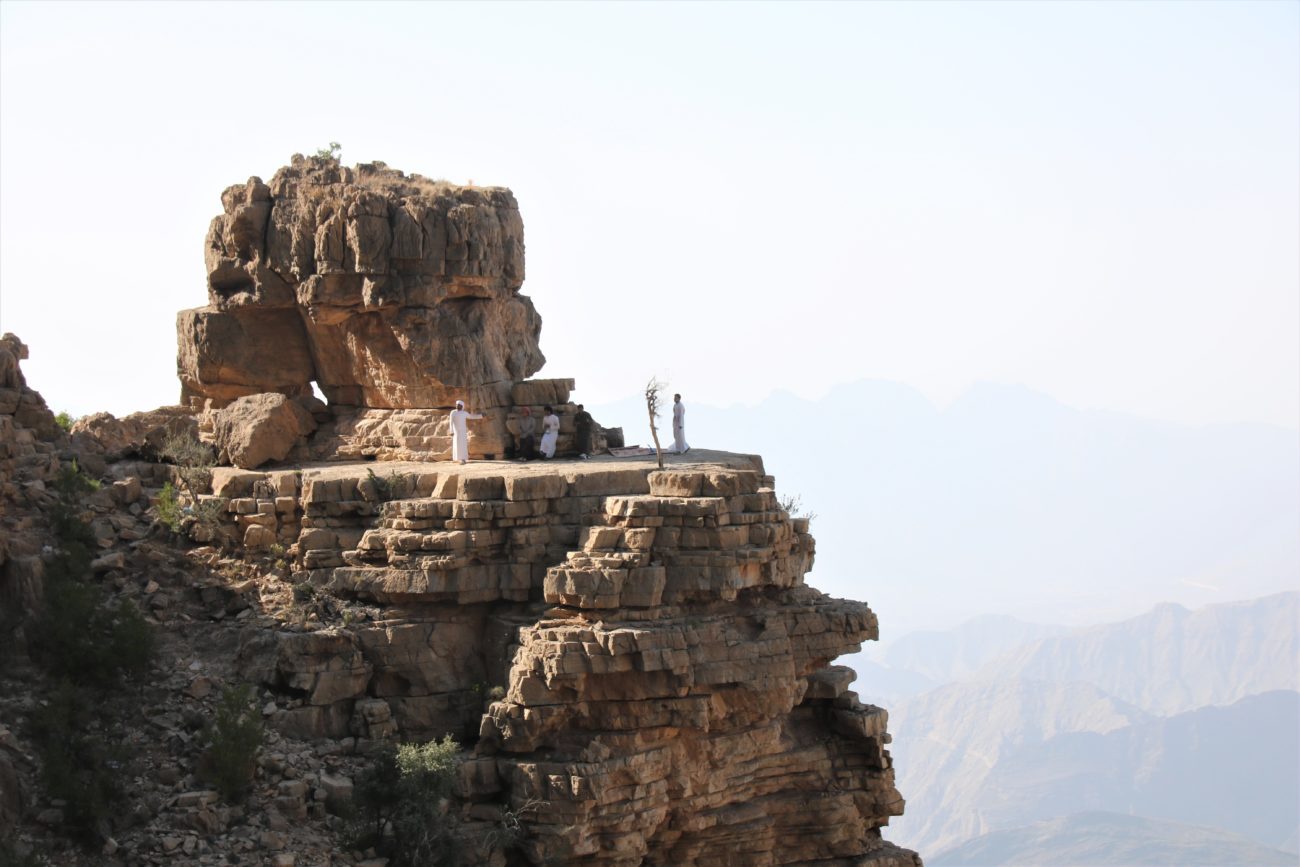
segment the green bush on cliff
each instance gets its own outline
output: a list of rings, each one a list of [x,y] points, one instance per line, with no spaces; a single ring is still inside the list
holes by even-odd
[[[215,463],[211,447],[201,442],[193,436],[185,433],[174,433],[166,438],[158,450],[160,457],[175,467],[179,479],[189,495],[194,499],[210,485],[212,470]]]
[[[117,689],[124,680],[137,680],[150,669],[155,652],[155,636],[151,626],[130,599],[111,603],[89,572],[98,547],[93,531],[81,518],[81,497],[99,487],[71,461],[61,467],[53,485],[61,498],[48,512],[53,537],[45,564],[43,610],[31,634],[31,657],[57,685],[29,720],[46,798],[63,802],[63,820],[71,835],[91,848],[103,840],[114,805],[122,801],[125,758],[124,746],[110,735],[124,713]]]
[[[156,506],[158,521],[174,533],[181,533],[183,513],[178,500],[177,491],[170,481],[166,481],[159,494]]]
[[[72,683],[65,681],[30,719],[30,734],[40,760],[42,785],[49,799],[63,802],[63,820],[73,837],[91,847],[105,836],[107,822],[114,806],[124,794],[123,787],[125,755],[121,748],[93,730],[103,728],[106,721],[103,706]]]
[[[239,686],[224,689],[214,717],[204,730],[203,737],[206,747],[199,766],[200,774],[211,783],[228,803],[237,803],[243,800],[255,771],[257,754],[263,743],[263,728],[259,710],[254,706],[252,688],[247,683]]]
[[[123,677],[134,678],[147,672],[152,662],[155,642],[153,630],[130,599],[108,605],[100,587],[88,578],[96,541],[90,528],[78,517],[76,502],[78,492],[92,489],[74,464],[67,465],[55,487],[63,494],[63,501],[50,512],[55,544],[53,556],[46,562],[44,607],[32,640],[33,655],[47,673],[81,687],[106,690],[117,685]]]
[[[390,859],[395,867],[412,867],[416,865],[453,865],[458,863],[459,842],[448,800],[452,792],[458,761],[459,745],[448,735],[441,741],[382,748],[375,756],[371,765],[356,778],[354,789],[353,843],[358,848],[374,847]]]

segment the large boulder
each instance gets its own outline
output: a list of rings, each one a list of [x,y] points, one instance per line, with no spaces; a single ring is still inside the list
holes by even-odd
[[[529,298],[518,293],[524,277],[523,226],[515,196],[506,188],[462,187],[393,170],[378,162],[348,168],[329,158],[296,156],[266,184],[256,177],[224,191],[222,213],[213,220],[206,240],[209,306],[178,315],[178,366],[184,404],[220,407],[241,396],[273,391],[292,396],[309,393],[314,380],[333,405],[395,409],[449,407],[470,388],[525,379],[545,363],[538,345],[541,321]]]
[[[140,452],[158,454],[169,439],[197,440],[199,433],[198,419],[194,410],[183,406],[168,406],[146,411],[133,413],[119,419],[106,411],[77,418],[70,429],[74,442],[81,450],[102,451],[108,460],[118,460]]]
[[[252,469],[270,461],[284,460],[317,426],[311,414],[296,401],[278,393],[263,393],[239,398],[213,414],[213,434],[220,460],[244,469]]]

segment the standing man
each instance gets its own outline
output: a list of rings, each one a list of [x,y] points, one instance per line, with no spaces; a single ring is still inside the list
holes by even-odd
[[[575,416],[575,431],[578,451],[581,459],[587,459],[593,450],[593,427],[594,421],[591,415],[586,412],[582,404],[578,404]]]
[[[674,451],[680,454],[689,452],[689,446],[686,441],[684,433],[684,426],[685,408],[680,394],[674,394],[673,419]]]
[[[529,407],[523,407],[518,422],[518,458],[524,462],[533,459],[536,454],[536,443],[535,439],[536,429],[536,420],[531,415]]]
[[[469,458],[467,420],[484,418],[482,414],[466,412],[463,400],[456,400],[456,407],[449,416],[452,433],[452,459],[457,461],[461,464],[465,464]]]
[[[545,409],[545,415],[543,419],[543,433],[540,445],[540,451],[543,457],[547,459],[554,458],[560,425],[560,420],[552,407],[548,405]]]

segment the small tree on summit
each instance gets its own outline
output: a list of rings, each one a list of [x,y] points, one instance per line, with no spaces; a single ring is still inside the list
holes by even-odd
[[[659,416],[661,404],[660,393],[667,385],[653,376],[646,386],[645,391],[646,404],[650,423],[650,427],[658,461],[658,468],[663,470],[663,458],[657,433],[656,421]]]
[[[317,149],[314,155],[320,158],[338,160],[341,155],[341,144],[336,141],[331,141],[327,147]]]

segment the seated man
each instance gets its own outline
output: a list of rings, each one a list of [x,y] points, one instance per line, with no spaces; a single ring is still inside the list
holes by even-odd
[[[536,420],[532,416],[529,408],[523,407],[517,422],[518,430],[516,455],[520,461],[533,460],[536,456]]]

